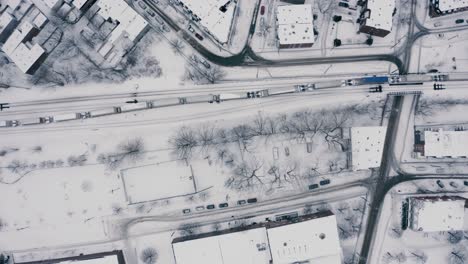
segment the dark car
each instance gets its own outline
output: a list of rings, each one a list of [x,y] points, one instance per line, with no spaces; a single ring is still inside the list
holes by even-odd
[[[440,180],[437,180],[436,182],[439,187],[441,188],[445,188],[445,184]]]
[[[262,5],[260,9],[260,14],[263,15],[264,15],[265,11],[265,6]]]
[[[312,184],[310,185],[309,186],[309,190],[312,190],[317,188],[320,186],[317,184]]]
[[[257,198],[249,198],[251,199],[247,199],[247,203],[256,203],[257,202]]]
[[[188,214],[192,211],[190,209],[183,209],[183,214]]]
[[[455,23],[458,24],[464,23],[464,19],[459,19],[455,20]]]
[[[431,69],[427,72],[430,73],[436,73],[439,71],[436,69]]]
[[[215,209],[215,205],[213,204],[209,204],[211,205],[207,205],[206,207],[208,210]]]
[[[228,203],[221,203],[220,205],[219,203],[219,208],[224,208],[228,207]]]
[[[246,202],[245,200],[238,200],[237,204],[239,205],[243,205],[247,203]]]
[[[349,8],[349,4],[344,2],[341,2],[338,4],[340,7]]]
[[[196,38],[200,40],[201,41],[204,39],[203,36],[202,37],[199,33],[195,33]]]
[[[468,181],[465,180],[464,183],[465,186],[468,186]]]
[[[322,185],[326,185],[330,184],[330,180],[328,179],[324,179],[326,180],[323,180],[319,182],[321,186]]]

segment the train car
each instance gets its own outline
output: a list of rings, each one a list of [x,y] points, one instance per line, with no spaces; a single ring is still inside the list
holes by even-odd
[[[102,109],[98,110],[94,110],[89,112],[89,117],[98,117],[108,115],[114,114],[118,113],[118,109],[115,107],[110,108]]]
[[[211,94],[207,95],[203,95],[189,96],[185,98],[186,100],[185,104],[186,103],[188,104],[191,103],[204,103],[213,102],[214,100],[214,96]]]
[[[296,89],[294,88],[288,88],[284,89],[284,88],[282,89],[274,89],[273,91],[273,89],[269,91],[269,95],[278,95],[294,93],[296,92]]]
[[[53,121],[56,122],[60,122],[67,121],[76,120],[81,118],[81,115],[78,113],[69,113],[67,114],[56,115],[53,117]]]
[[[17,120],[4,120],[0,121],[0,127],[14,127],[19,125],[17,124],[19,124]]]
[[[140,102],[136,103],[133,103],[124,105],[120,107],[120,112],[127,112],[139,110],[143,110],[146,109],[151,108],[151,104],[147,102]]]
[[[295,85],[294,87],[296,92],[303,92],[313,90],[317,87],[314,86],[316,85],[312,83],[305,83],[307,84]]]
[[[173,106],[181,104],[180,99],[177,97],[170,97],[172,98],[157,99],[152,101],[151,103],[153,108],[162,107]]]
[[[389,81],[389,77],[387,76],[372,76],[368,77],[365,77],[361,78],[360,83],[363,84],[379,84],[388,83]]]
[[[232,94],[228,93],[224,93],[219,95],[219,100],[221,101],[234,100],[246,98],[246,96],[239,94]]]
[[[269,90],[267,89],[263,89],[265,90],[261,90],[249,92],[246,93],[247,98],[259,98],[269,96]]]
[[[38,117],[33,117],[35,118],[30,118],[20,119],[19,122],[21,125],[26,125],[24,126],[31,125],[36,125],[41,124],[43,123],[42,119]]]

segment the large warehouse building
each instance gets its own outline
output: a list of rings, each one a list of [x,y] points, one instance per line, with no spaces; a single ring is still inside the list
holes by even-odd
[[[453,196],[447,197],[449,196],[440,197],[434,196],[436,197],[416,197],[410,198],[410,207],[409,211],[410,213],[409,220],[411,229],[416,231],[431,232],[459,230],[463,230],[464,222],[464,214],[465,202],[466,200],[460,197]]]
[[[300,263],[341,264],[341,249],[338,236],[336,218],[332,213],[328,212],[320,215],[301,217],[297,223],[291,223],[286,221],[269,223],[255,227],[241,230],[205,234],[191,238],[178,238],[173,241],[173,248],[176,264],[210,263],[223,264],[268,264],[273,263],[277,264]]]
[[[431,6],[434,10],[437,15],[441,15],[454,13],[456,12],[463,11],[468,9],[468,0],[431,0]]]
[[[438,158],[449,157],[453,158],[462,157],[468,157],[468,148],[466,142],[468,142],[468,131],[445,131],[442,129],[435,131],[424,131],[424,156],[429,157],[434,157]]]
[[[393,21],[393,17],[395,9],[395,0],[382,1],[378,0],[368,0],[364,2],[361,14],[360,21],[360,27],[359,31],[364,33],[381,37],[384,37],[390,33],[392,29]]]
[[[277,11],[277,33],[279,41],[279,48],[304,48],[311,47],[314,43],[313,17],[311,4],[304,4],[302,5],[290,5],[278,6]]]
[[[351,150],[352,170],[366,170],[372,168],[380,167],[383,151],[387,127],[379,126],[375,127],[353,127],[350,132],[351,138]]]
[[[184,12],[192,17],[192,20],[197,22],[212,36],[221,43],[227,43],[229,40],[234,19],[235,12],[237,5],[237,1],[227,0],[176,0],[182,7]]]

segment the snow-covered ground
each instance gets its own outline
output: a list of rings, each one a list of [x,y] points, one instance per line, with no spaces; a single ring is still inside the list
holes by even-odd
[[[196,127],[206,122],[222,127],[229,127],[253,118],[252,112],[261,111],[266,115],[276,116],[281,113],[291,113],[306,108],[318,110],[327,106],[329,101],[312,101],[307,97],[287,96],[283,98],[224,103],[217,105],[193,105],[123,114],[119,117],[107,117],[48,127],[43,130],[25,128],[12,134],[3,134],[0,140],[0,149],[7,152],[0,158],[2,181],[13,184],[0,184],[0,193],[7,193],[8,199],[0,202],[1,219],[4,224],[0,244],[6,250],[23,249],[64,244],[63,237],[51,235],[50,230],[67,230],[67,244],[104,240],[109,235],[102,220],[141,215],[181,215],[184,208],[194,209],[198,205],[227,202],[234,206],[237,200],[256,197],[260,200],[303,192],[307,187],[307,181],[299,189],[291,188],[272,193],[244,192],[227,189],[224,182],[230,171],[215,164],[213,157],[206,159],[204,155],[193,161],[192,167],[198,189],[212,188],[193,197],[183,197],[147,203],[143,205],[129,205],[124,193],[121,170],[141,165],[152,165],[151,170],[143,170],[146,177],[156,176],[162,180],[155,179],[141,189],[141,195],[157,192],[150,199],[156,199],[163,193],[156,190],[169,186],[163,177],[173,177],[153,164],[176,159],[168,148],[168,140],[182,125]],[[140,137],[144,143],[144,155],[135,161],[126,159],[117,170],[100,163],[104,157],[122,153],[121,145]],[[275,147],[285,147],[285,142],[273,142],[258,149],[257,154],[269,162],[282,162],[284,149],[279,154],[280,160],[275,161],[272,152]],[[328,167],[328,160],[335,154],[322,145],[313,145],[314,152],[309,155],[323,156],[319,162],[322,171]],[[376,98],[355,94],[335,100],[337,105],[370,102]],[[343,174],[343,176],[332,176],[332,186],[352,181],[367,176],[364,174]],[[291,157],[309,158],[305,144],[289,146]],[[355,121],[359,125],[374,125],[380,121],[356,116]]]

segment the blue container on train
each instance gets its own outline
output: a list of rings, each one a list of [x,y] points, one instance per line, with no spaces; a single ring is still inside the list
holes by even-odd
[[[377,84],[388,83],[388,79],[390,79],[386,76],[374,76],[370,77],[363,77],[362,79],[362,83],[365,84]]]

